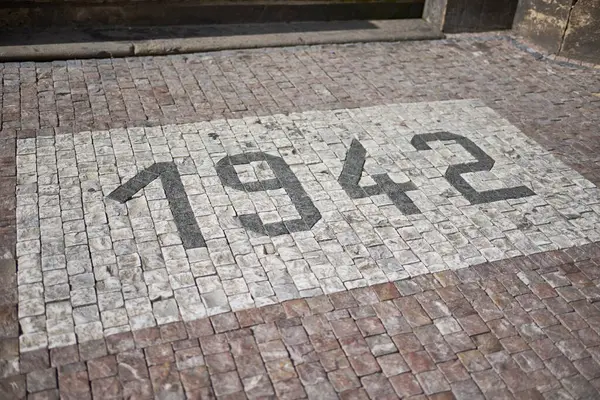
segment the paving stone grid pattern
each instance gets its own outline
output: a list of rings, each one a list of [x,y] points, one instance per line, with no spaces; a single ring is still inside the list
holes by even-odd
[[[539,253],[452,271],[442,271],[396,282],[394,286],[384,284],[212,316],[190,322],[174,322],[63,347],[21,352],[19,346],[20,331],[17,308],[15,193],[16,181],[16,140],[114,128],[148,126],[272,115],[277,113],[364,107],[385,104],[477,98],[596,185],[600,183],[600,143],[597,139],[600,111],[598,70],[538,60],[501,37],[459,35],[442,41],[315,46],[153,57],[56,62],[0,64],[0,313],[0,398],[66,399],[103,398],[231,398],[324,398],[324,394],[349,399],[407,397],[445,399],[509,398],[539,399],[599,398],[598,303],[589,303],[600,295],[597,288],[600,253],[596,245],[569,248],[564,252]],[[450,333],[441,321],[449,312],[463,330]],[[400,369],[385,368],[387,355]],[[347,326],[353,337],[346,339],[341,326]],[[404,372],[398,353],[411,370]],[[438,303],[438,295],[448,308],[448,312]],[[386,329],[366,329],[381,323]],[[362,327],[358,336],[351,324]]]
[[[61,347],[122,332],[270,304],[300,297],[309,297],[529,254],[586,244],[600,239],[600,192],[593,184],[562,163],[480,102],[470,100],[392,105],[144,128],[121,129],[26,139],[17,141],[17,233],[20,339],[21,351]],[[352,197],[341,181],[356,158],[349,149],[361,145],[367,155],[363,166],[354,171],[359,188],[377,187],[382,175],[390,177],[389,188]],[[478,193],[501,190],[504,201],[492,197],[469,201],[448,171],[458,165],[468,166],[463,179]],[[151,167],[175,163],[175,171],[160,171],[135,187],[119,202],[110,197]],[[229,169],[245,187],[225,186],[223,162],[243,153],[247,160]],[[182,198],[190,207],[189,223],[198,222],[198,233],[176,223]],[[173,201],[173,182],[157,179],[161,173],[178,173],[182,184],[177,203]],[[273,170],[268,161],[249,161],[251,154],[268,155],[284,162]],[[481,171],[474,147],[494,160],[488,171]],[[262,230],[262,225],[289,226],[289,232]],[[425,149],[414,140],[424,137],[431,141]],[[452,140],[440,140],[439,132],[453,133]],[[292,174],[280,175],[286,164]],[[411,183],[404,193],[396,188]],[[463,137],[474,144],[460,144]]]

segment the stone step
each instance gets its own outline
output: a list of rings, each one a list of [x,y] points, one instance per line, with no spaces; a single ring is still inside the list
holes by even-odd
[[[0,61],[55,60],[78,58],[122,57],[201,52],[233,49],[340,43],[437,39],[444,37],[441,32],[423,19],[406,19],[402,20],[311,22],[182,26],[168,27],[108,28],[82,29],[78,30],[53,28],[33,31],[26,29],[14,30],[0,36]]]

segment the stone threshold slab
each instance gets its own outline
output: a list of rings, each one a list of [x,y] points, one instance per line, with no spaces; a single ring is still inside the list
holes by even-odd
[[[238,49],[308,45],[438,39],[443,38],[443,34],[421,19],[404,20],[356,21],[314,22],[189,26],[133,28],[110,28],[81,31],[65,30],[44,30],[37,32],[8,31],[1,34],[0,45],[0,62],[13,61],[45,61],[52,60],[163,55]]]

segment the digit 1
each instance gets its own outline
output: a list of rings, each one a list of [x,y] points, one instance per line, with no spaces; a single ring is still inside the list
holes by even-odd
[[[480,192],[474,189],[461,175],[465,173],[484,171],[490,171],[496,162],[473,142],[469,139],[460,135],[447,132],[438,132],[436,133],[414,135],[410,143],[418,150],[431,150],[427,142],[438,141],[445,141],[454,140],[459,144],[477,160],[476,162],[462,163],[449,166],[446,171],[445,176],[449,183],[454,187],[472,204],[478,204],[492,202],[502,200],[513,199],[535,195],[533,191],[526,186],[522,186],[484,191]]]
[[[132,178],[122,184],[108,195],[109,198],[124,203],[131,199],[136,193],[157,178],[160,177],[162,185],[175,221],[176,226],[182,240],[185,249],[190,249],[200,247],[207,247],[196,220],[183,186],[176,164],[172,162],[156,163],[146,169],[139,172]]]
[[[217,172],[222,184],[241,191],[254,192],[280,189],[284,189],[294,205],[301,218],[294,220],[263,224],[258,214],[250,214],[240,215],[240,221],[244,227],[258,233],[276,236],[288,233],[309,230],[321,219],[321,214],[303,188],[300,182],[288,165],[281,157],[275,156],[262,152],[253,152],[223,157],[216,165]],[[234,166],[248,164],[260,161],[266,161],[276,178],[271,179],[242,183],[239,178]]]

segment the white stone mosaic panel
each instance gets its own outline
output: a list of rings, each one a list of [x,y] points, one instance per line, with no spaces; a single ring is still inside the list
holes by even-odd
[[[288,299],[322,294],[533,253],[600,241],[600,193],[597,188],[478,101],[454,101],[380,106],[347,110],[319,111],[147,128],[117,129],[17,140],[17,203],[19,314],[22,330],[21,351],[68,345],[126,331],[275,303]],[[504,199],[494,199],[493,189]],[[230,184],[238,177],[240,187]]]

